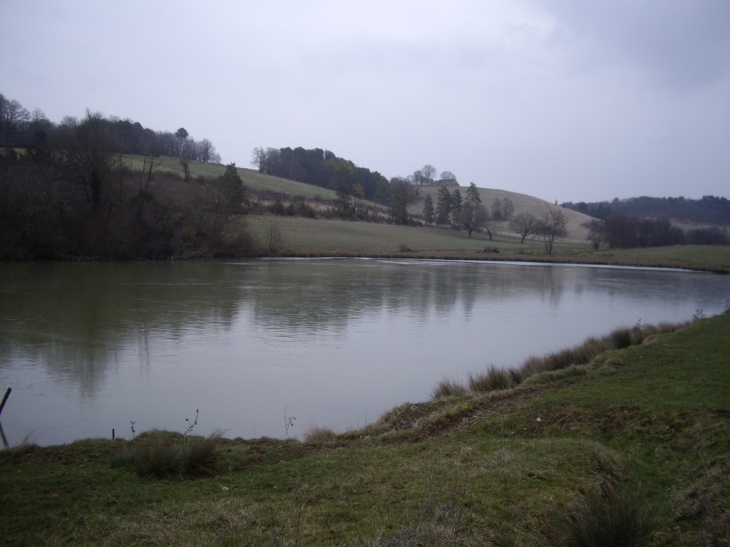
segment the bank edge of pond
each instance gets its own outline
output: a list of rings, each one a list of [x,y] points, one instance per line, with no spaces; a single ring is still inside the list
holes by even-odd
[[[172,257],[165,260],[253,259],[258,258],[352,258],[441,260],[513,262],[531,262],[555,264],[606,266],[641,267],[695,271],[726,275],[730,274],[730,247],[677,246],[669,248],[601,250],[563,251],[549,255],[545,253],[524,251],[492,253],[480,253],[472,251],[361,251],[353,250],[320,252],[314,251],[294,251],[290,250],[270,251],[263,249],[253,250],[243,254],[202,257]],[[73,257],[66,260],[79,262],[114,261],[92,257]],[[25,260],[4,260],[1,262],[27,262],[35,259]],[[699,256],[691,256],[699,251]]]
[[[724,275],[730,274],[730,249],[723,249],[722,257],[727,263],[710,263],[706,261],[679,260],[675,258],[655,260],[647,259],[633,259],[622,257],[620,250],[611,254],[619,254],[614,257],[596,257],[591,255],[592,251],[552,254],[520,252],[516,253],[482,253],[447,251],[442,252],[424,251],[362,252],[349,251],[320,253],[316,252],[274,252],[262,251],[251,258],[354,258],[444,260],[511,262],[534,262],[554,264],[606,266],[641,267],[707,272]]]
[[[138,445],[153,437],[139,436],[135,441],[85,440],[66,446],[39,448],[28,445],[0,453],[0,519],[6,540],[14,544],[115,541],[120,544],[162,543],[296,545],[406,545],[399,538],[427,545],[565,545],[566,533],[561,523],[594,495],[608,499],[629,491],[641,510],[651,514],[648,545],[708,544],[729,536],[730,519],[723,509],[730,500],[730,413],[726,395],[730,389],[730,313],[699,320],[675,332],[650,336],[642,344],[601,354],[587,365],[541,374],[515,389],[468,397],[446,397],[418,405],[402,405],[389,417],[391,426],[384,433],[362,430],[306,443],[268,439],[222,440],[218,475],[200,480],[146,480],[108,464],[122,447]],[[164,433],[175,443],[183,435]]]

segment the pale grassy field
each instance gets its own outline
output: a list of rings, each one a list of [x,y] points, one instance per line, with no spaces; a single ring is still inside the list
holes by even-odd
[[[490,241],[487,235],[474,233],[469,240],[467,232],[448,229],[412,227],[336,220],[310,219],[299,217],[286,217],[251,215],[246,218],[247,229],[254,237],[259,246],[266,248],[271,225],[276,225],[283,236],[281,251],[300,253],[325,253],[329,252],[358,253],[399,252],[404,246],[416,252],[423,251],[444,253],[459,252],[474,252],[487,246],[495,246],[504,252],[544,253],[542,241],[527,240],[522,246],[518,239],[507,235],[495,235],[494,241]],[[571,250],[586,249],[585,245],[566,244],[558,242],[555,249]]]
[[[587,251],[583,254],[604,263],[658,265],[669,267],[710,270],[720,272],[730,272],[730,246],[696,246],[684,245],[682,246],[624,249],[611,249],[596,251]]]
[[[480,197],[487,210],[491,212],[492,203],[497,199],[509,198],[515,206],[515,214],[525,211],[541,218],[549,209],[561,209],[568,221],[567,228],[568,232],[567,241],[585,243],[589,231],[580,225],[591,220],[591,217],[575,211],[557,206],[547,201],[531,196],[499,189],[479,188]],[[419,186],[420,196],[410,207],[409,212],[413,215],[421,215],[426,195],[431,195],[435,205],[437,201],[438,186]],[[467,187],[458,187],[464,199]],[[449,191],[453,193],[456,187],[449,187]]]

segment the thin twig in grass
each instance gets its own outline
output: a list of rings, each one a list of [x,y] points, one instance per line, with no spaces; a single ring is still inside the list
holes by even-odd
[[[188,427],[186,429],[183,434],[183,436],[186,436],[194,430],[197,425],[199,412],[199,409],[196,409],[196,412],[194,420],[191,424],[188,418],[184,420],[189,423]]]
[[[286,437],[289,438],[289,429],[294,427],[294,422],[296,419],[296,417],[287,415],[287,408],[285,405],[284,413],[284,417],[285,429]]]

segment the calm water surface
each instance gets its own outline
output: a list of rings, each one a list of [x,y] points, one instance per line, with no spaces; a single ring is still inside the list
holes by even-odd
[[[699,307],[708,315],[719,313],[730,294],[730,277],[680,271],[528,264],[333,259],[325,260],[269,260],[148,263],[0,263],[0,390],[14,388],[0,420],[9,444],[15,444],[29,434],[38,444],[56,444],[92,436],[130,435],[130,420],[138,432],[156,427],[182,431],[199,408],[198,434],[222,427],[229,437],[286,436],[285,415],[297,418],[288,434],[301,436],[311,424],[343,430],[367,424],[398,403],[425,400],[442,376],[464,380],[469,372],[491,365],[517,366],[524,358],[578,343],[589,335],[602,335],[619,326],[690,319]]]

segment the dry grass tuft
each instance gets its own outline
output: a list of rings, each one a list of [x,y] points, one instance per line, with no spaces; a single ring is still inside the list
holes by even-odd
[[[304,436],[304,442],[309,443],[317,443],[328,442],[337,439],[337,433],[329,427],[310,426]]]
[[[607,496],[589,495],[562,520],[563,528],[570,539],[570,545],[577,547],[633,547],[640,544],[649,532],[648,517],[636,496],[624,493],[612,493]]]
[[[124,444],[121,450],[112,457],[111,467],[120,467],[134,470],[138,475],[143,477],[152,476],[160,478],[175,474],[192,476],[199,475],[213,476],[218,470],[218,442],[223,435],[222,430],[217,430],[207,437],[187,437],[162,431],[155,431],[142,435],[136,440],[131,443],[133,447]]]
[[[486,392],[510,389],[515,383],[514,375],[509,370],[497,368],[493,365],[485,372],[474,373],[476,374],[469,373],[468,380],[469,389],[476,392]]]
[[[444,377],[437,385],[432,392],[432,399],[435,400],[444,397],[460,397],[466,394],[468,389],[459,382]]]
[[[656,326],[642,325],[639,321],[634,327],[614,329],[608,336],[601,338],[590,337],[577,346],[541,356],[530,356],[517,369],[498,369],[493,365],[485,372],[469,374],[469,389],[476,392],[486,392],[502,390],[511,388],[538,374],[562,370],[572,366],[587,365],[603,352],[620,349],[643,343],[650,336],[672,332],[687,325],[662,323]],[[433,391],[433,399],[448,396],[460,396],[464,395],[463,386],[444,378]]]

